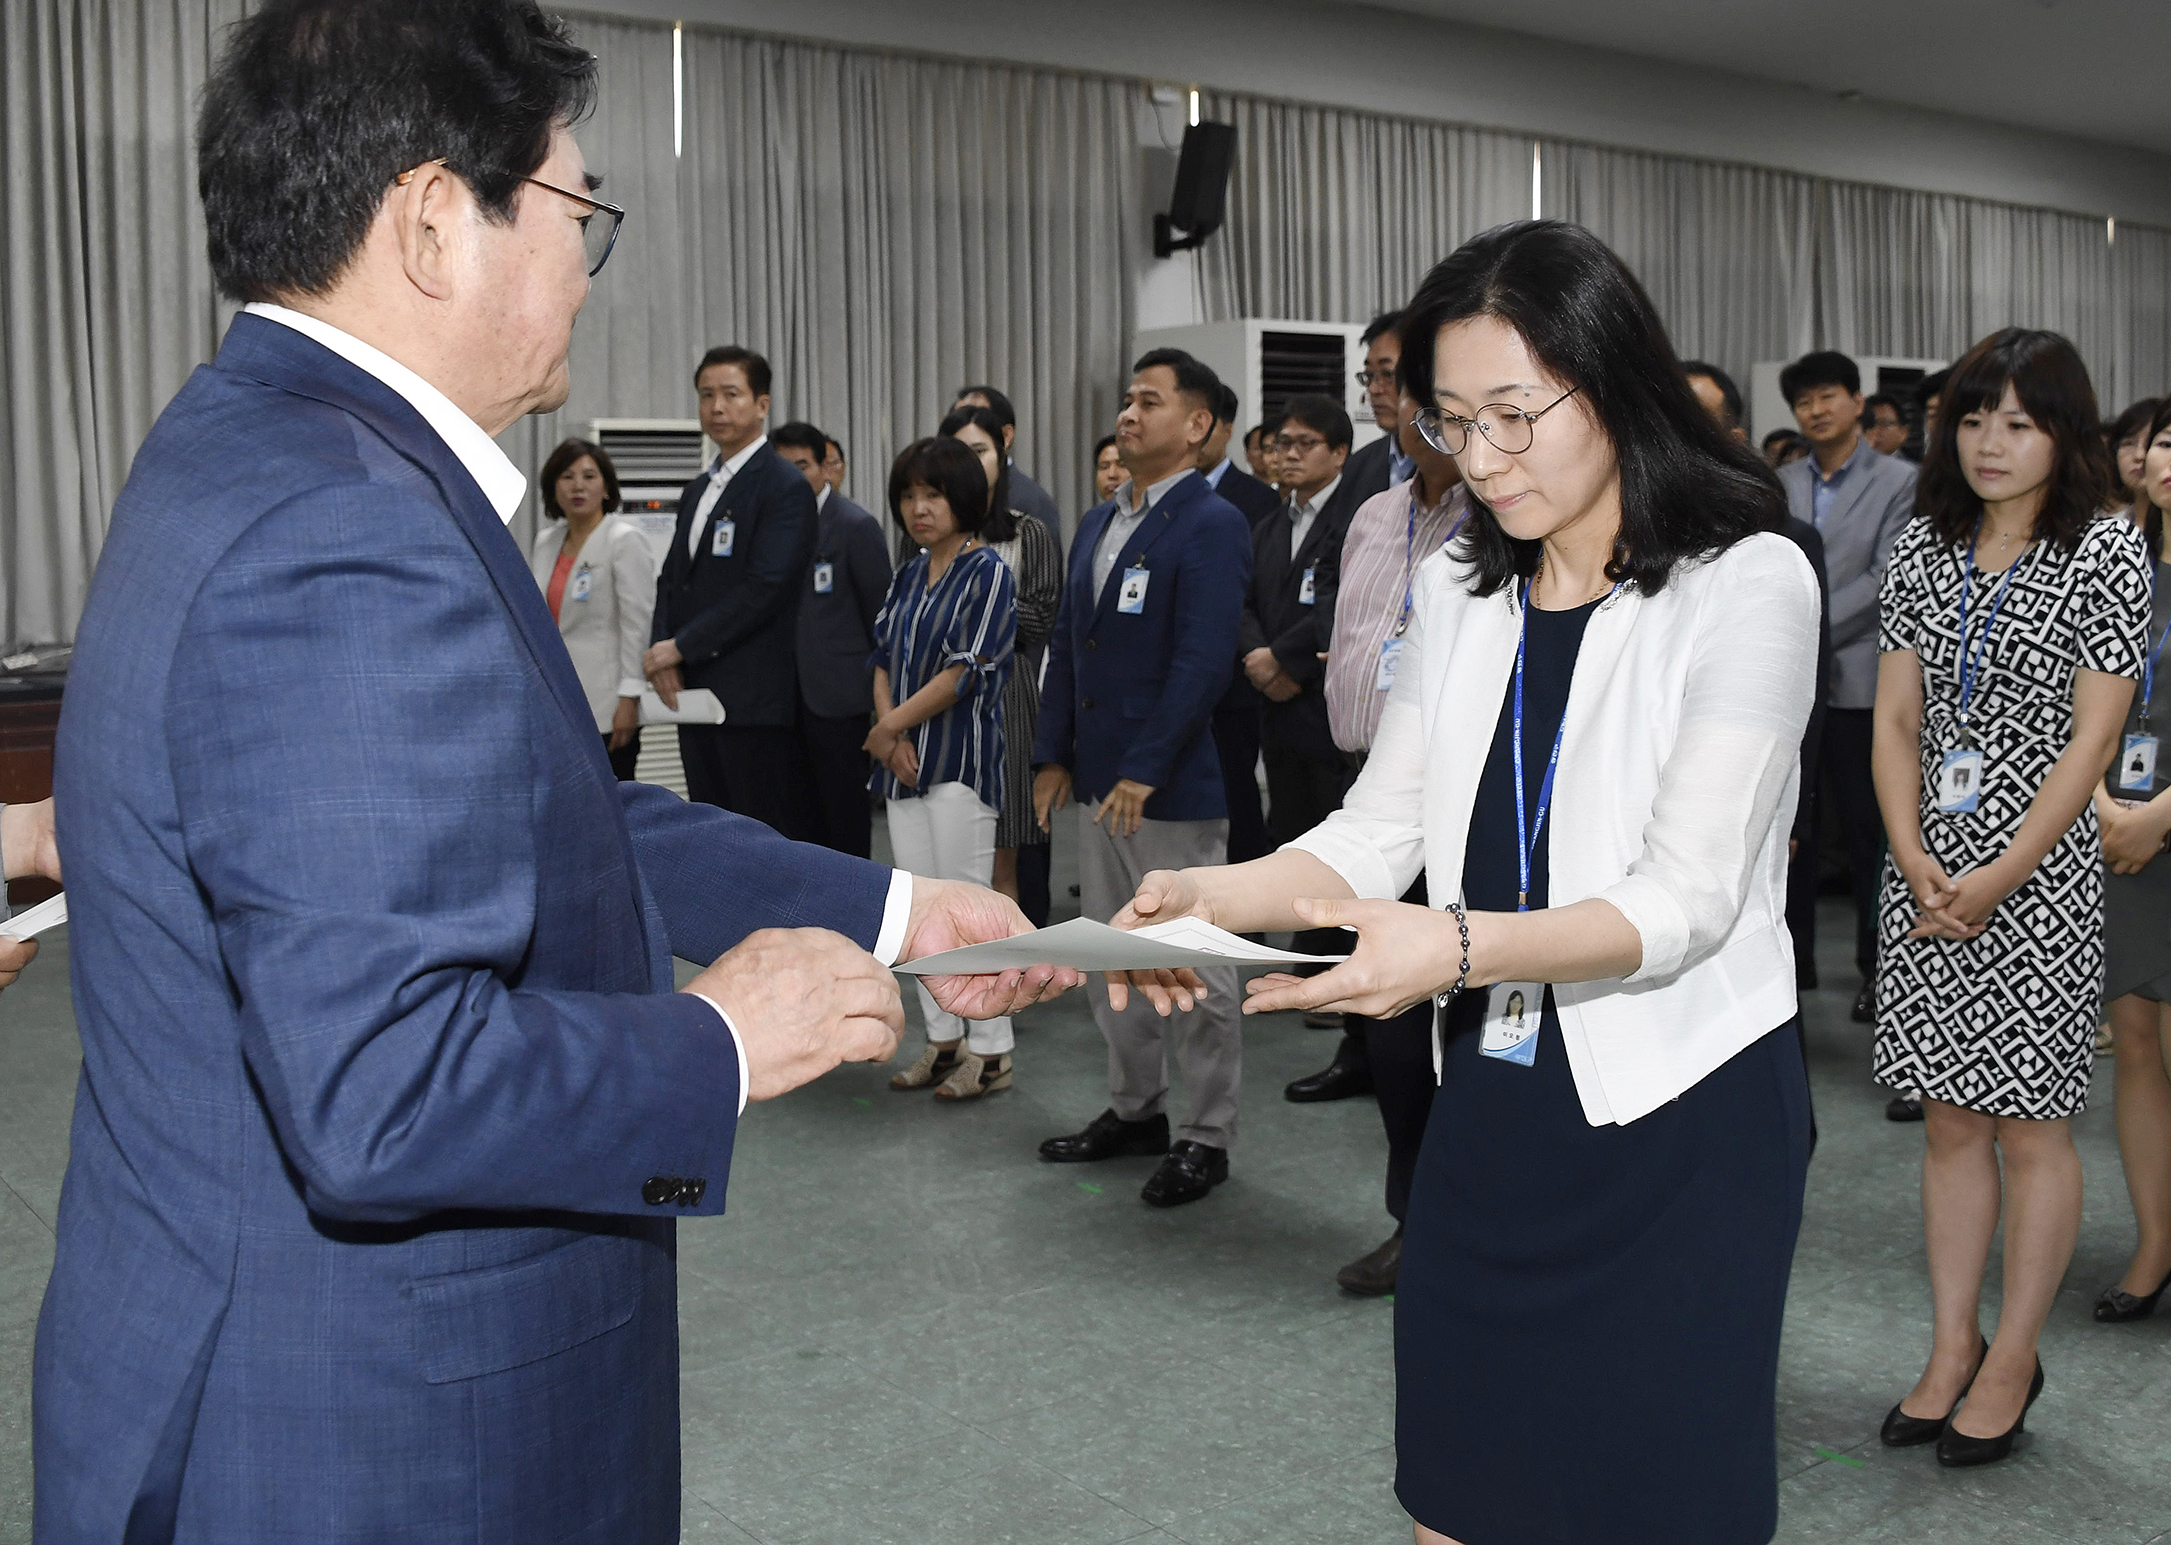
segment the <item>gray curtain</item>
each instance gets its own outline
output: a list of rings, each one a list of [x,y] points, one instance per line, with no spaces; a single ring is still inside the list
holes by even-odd
[[[2136,398],[2171,391],[2171,231],[2123,225],[2117,228],[2112,246],[2112,326],[2117,355],[2111,375],[2112,391],[2103,394],[2106,415],[2114,414]]]

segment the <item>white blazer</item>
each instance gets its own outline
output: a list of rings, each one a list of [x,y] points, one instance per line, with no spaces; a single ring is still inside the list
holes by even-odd
[[[609,514],[585,542],[568,577],[560,609],[559,628],[601,732],[609,733],[619,697],[640,697],[646,685],[643,665],[655,599],[657,569],[652,549],[638,530],[625,520]],[[569,528],[563,520],[548,520],[537,538],[531,557],[531,570],[545,596]],[[574,599],[583,572],[589,576],[586,598]]]
[[[1599,606],[1583,638],[1568,699],[1550,839],[1549,902],[1556,908],[1597,896],[1617,906],[1642,938],[1642,963],[1630,977],[1554,985],[1569,1063],[1590,1124],[1630,1123],[1686,1090],[1796,1012],[1794,957],[1784,918],[1787,840],[1799,784],[1799,747],[1813,700],[1820,602],[1811,567],[1789,540],[1758,533],[1709,560],[1682,564],[1655,597],[1627,588]],[[1520,621],[1515,594],[1471,595],[1469,565],[1439,552],[1421,566],[1405,652],[1367,764],[1339,812],[1294,843],[1331,865],[1363,899],[1396,899],[1424,869],[1434,906],[1459,895],[1472,808],[1515,657]]]

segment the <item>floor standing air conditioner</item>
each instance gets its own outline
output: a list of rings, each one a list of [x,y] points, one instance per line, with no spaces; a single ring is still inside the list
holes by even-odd
[[[1181,348],[1206,364],[1237,391],[1240,403],[1233,437],[1238,443],[1249,429],[1299,394],[1322,393],[1344,404],[1353,424],[1353,449],[1379,437],[1365,389],[1355,380],[1364,363],[1363,325],[1246,319],[1234,321],[1144,330],[1135,337],[1132,359],[1158,347]]]

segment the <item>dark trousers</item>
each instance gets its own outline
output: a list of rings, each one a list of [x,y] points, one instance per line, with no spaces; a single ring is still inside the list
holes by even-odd
[[[1342,792],[1348,781],[1347,758],[1331,746],[1323,753],[1310,754],[1277,744],[1271,724],[1263,728],[1263,747],[1269,799],[1267,834],[1272,845],[1284,844],[1306,833],[1339,808]],[[1349,936],[1336,929],[1303,930],[1294,935],[1291,948],[1302,954],[1346,954]]]
[[[1836,823],[1847,854],[1857,917],[1855,963],[1865,979],[1873,975],[1876,954],[1876,922],[1878,891],[1885,837],[1871,773],[1872,710],[1829,708],[1824,731],[1822,759],[1829,803],[1822,807]]]
[[[1265,855],[1271,850],[1257,782],[1257,766],[1260,750],[1259,712],[1256,698],[1247,696],[1236,707],[1224,702],[1213,714],[1211,724],[1224,781],[1229,823],[1227,863],[1242,863]]]
[[[809,793],[811,839],[836,851],[862,858],[870,858],[872,826],[869,781],[872,765],[863,745],[871,724],[871,712],[839,717],[816,716],[802,711],[798,731]]]
[[[1385,1205],[1399,1226],[1405,1219],[1409,1191],[1437,1085],[1432,1059],[1432,1004],[1430,998],[1395,1017],[1385,1020],[1345,1014],[1345,1033],[1335,1058],[1346,1065],[1370,1070],[1388,1147]],[[1428,896],[1422,875],[1400,899],[1406,904],[1425,905]]]
[[[1815,969],[1817,893],[1821,851],[1821,805],[1813,769],[1804,769],[1800,799],[1804,807],[1803,818],[1797,820],[1793,829],[1799,844],[1790,859],[1786,885],[1785,916],[1799,968]]]
[[[1017,880],[1020,908],[1035,927],[1047,927],[1051,910],[1050,880],[1052,843],[1044,841],[1017,848]]]
[[[631,738],[624,747],[616,749],[610,747],[610,734],[606,732],[602,737],[613,775],[620,782],[635,780],[641,740],[640,730],[636,729]]]
[[[790,726],[681,725],[678,732],[689,797],[763,822],[793,840],[811,840],[797,734]]]

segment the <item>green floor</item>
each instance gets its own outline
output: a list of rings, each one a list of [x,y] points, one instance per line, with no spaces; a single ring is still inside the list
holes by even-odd
[[[1151,1540],[1203,1545],[1407,1541],[1409,1526],[1392,1498],[1391,1305],[1339,1295],[1332,1272],[1389,1231],[1379,1196],[1383,1142],[1369,1101],[1297,1108],[1279,1099],[1281,1084],[1320,1065],[1335,1042],[1286,1016],[1248,1024],[1246,1120],[1229,1183],[1200,1205],[1158,1213],[1136,1199],[1152,1161],[1054,1168],[1033,1159],[1040,1138],[1079,1126],[1105,1104],[1103,1050],[1076,994],[1021,1021],[1016,1090],[961,1109],[887,1091],[887,1069],[853,1067],[749,1114],[738,1146],[728,1217],[681,1226],[685,1523],[688,1540],[974,1545]],[[1780,1391],[1781,1540],[1974,1545],[2171,1542],[2171,1317],[2130,1328],[2093,1325],[2093,1293],[2122,1269],[2128,1234],[2102,1070],[2095,1112],[2078,1124],[2090,1190],[2080,1250],[2044,1347],[2047,1386],[2017,1460],[1986,1471],[1943,1473],[1926,1452],[1885,1453],[1874,1440],[1879,1418],[1910,1382],[1928,1337],[1915,1191],[1921,1129],[1888,1125],[1866,1071],[1866,1032],[1844,1018],[1854,984],[1840,915],[1828,910],[1823,964],[1836,989],[1807,998],[1821,1136],[1789,1309]],[[0,1541],[29,1538],[29,1358],[73,1096],[75,1054],[62,937],[0,1005]]]

